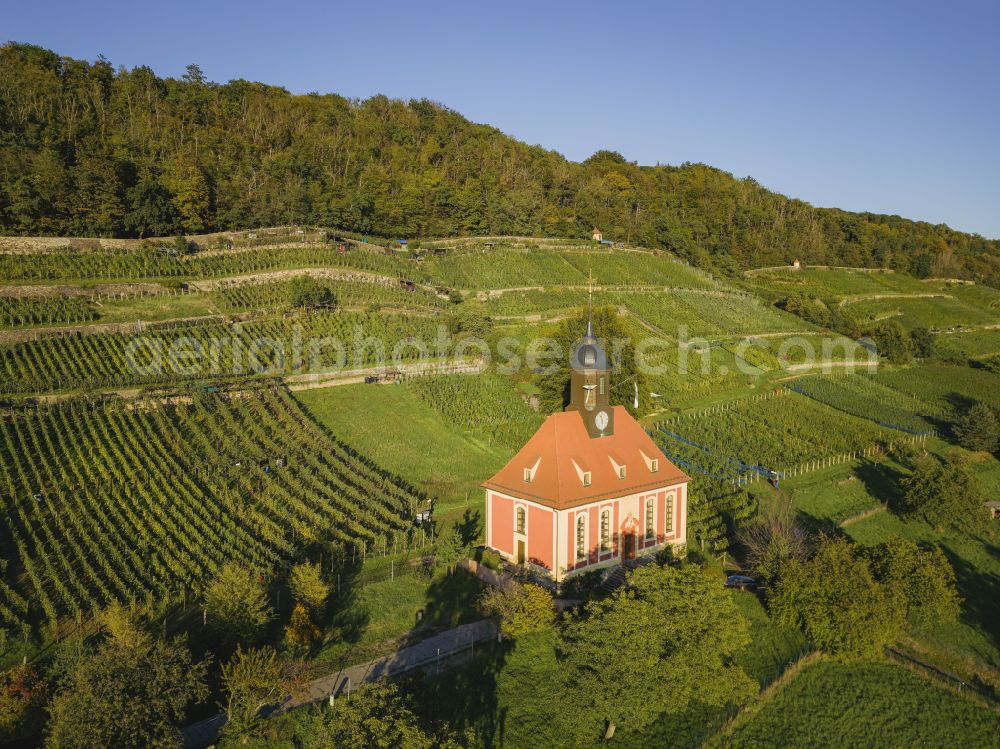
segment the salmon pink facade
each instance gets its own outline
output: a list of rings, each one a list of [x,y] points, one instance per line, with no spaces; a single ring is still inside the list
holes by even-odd
[[[487,545],[512,563],[527,565],[559,582],[574,573],[624,563],[629,559],[655,552],[666,545],[686,545],[687,482],[657,490],[603,500],[561,510],[530,500],[517,498],[490,489],[486,490]]]
[[[601,346],[588,326],[587,336],[579,341],[572,356],[571,402],[565,411],[552,414],[506,466],[482,485],[486,491],[486,544],[512,563],[529,566],[558,582],[575,573],[623,563],[671,545],[683,547],[686,543],[688,477],[670,462],[625,407],[609,405],[610,375]]]

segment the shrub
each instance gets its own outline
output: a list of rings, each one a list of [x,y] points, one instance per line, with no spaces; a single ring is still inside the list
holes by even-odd
[[[922,327],[910,330],[910,337],[913,354],[919,358],[928,359],[933,358],[935,354],[935,344],[934,337],[930,332],[928,328]]]
[[[179,234],[174,237],[174,251],[178,254],[186,254],[191,251],[192,247],[191,245],[183,235]]]
[[[550,594],[545,588],[531,583],[523,585],[513,581],[503,588],[489,587],[481,596],[477,605],[484,614],[499,619],[502,636],[511,638],[549,626],[555,621],[556,611]]]
[[[894,640],[901,629],[905,606],[898,595],[891,594],[875,580],[867,562],[847,540],[822,536],[814,556],[807,560],[792,560],[785,567],[768,599],[771,613],[781,624],[799,627],[815,645],[833,654],[852,656],[869,656],[878,654],[884,645]]]
[[[297,602],[294,608],[289,623],[285,628],[286,640],[294,647],[308,648],[321,637],[321,630],[314,624],[306,607],[303,603]]]
[[[205,591],[204,600],[207,620],[210,627],[227,642],[253,642],[261,635],[264,626],[272,617],[264,586],[257,580],[251,571],[230,562],[222,567],[215,579]]]
[[[922,548],[912,540],[894,536],[884,542],[865,551],[875,578],[892,591],[900,593],[905,598],[908,618],[917,628],[956,620],[960,612],[960,598],[957,591],[955,574],[949,562],[939,547]]]
[[[336,298],[332,289],[320,283],[310,276],[300,276],[291,280],[289,284],[289,302],[291,306],[306,309],[328,308],[336,306]]]

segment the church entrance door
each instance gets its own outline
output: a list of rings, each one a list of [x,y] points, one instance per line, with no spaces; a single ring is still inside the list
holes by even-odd
[[[624,533],[623,542],[623,550],[622,561],[627,561],[635,558],[636,544],[636,538],[634,532],[629,531]]]

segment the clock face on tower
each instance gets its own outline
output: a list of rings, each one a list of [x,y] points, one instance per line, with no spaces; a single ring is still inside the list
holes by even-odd
[[[601,411],[596,414],[595,419],[595,424],[598,429],[602,431],[606,428],[609,422],[608,414],[604,411]]]

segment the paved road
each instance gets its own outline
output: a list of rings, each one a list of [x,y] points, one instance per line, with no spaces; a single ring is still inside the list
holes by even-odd
[[[361,684],[392,677],[423,667],[431,669],[446,667],[445,658],[471,648],[474,644],[495,638],[497,633],[496,625],[491,620],[481,620],[476,622],[459,626],[428,638],[385,657],[348,667],[310,682],[303,690],[287,698],[272,712],[281,712],[328,700],[331,695],[338,697]],[[202,749],[217,741],[226,722],[225,713],[219,714],[182,729],[185,749]]]

